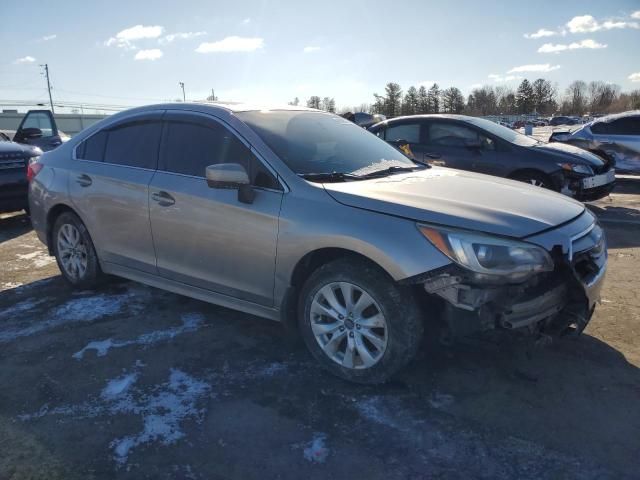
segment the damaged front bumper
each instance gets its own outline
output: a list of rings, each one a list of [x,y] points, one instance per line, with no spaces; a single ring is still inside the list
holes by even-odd
[[[498,328],[536,334],[559,335],[569,333],[581,333],[587,325],[592,315],[599,297],[606,271],[607,261],[606,241],[602,231],[591,214],[586,211],[582,216],[557,231],[547,232],[533,239],[550,251],[555,265],[554,271],[537,274],[522,283],[515,284],[495,278],[482,277],[453,264],[431,273],[419,281],[426,292],[443,300],[443,319],[448,332],[454,337]]]

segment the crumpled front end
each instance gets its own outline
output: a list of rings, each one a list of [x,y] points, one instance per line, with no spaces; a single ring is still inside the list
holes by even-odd
[[[492,329],[504,329],[540,335],[559,335],[582,332],[591,318],[600,294],[607,266],[606,240],[603,231],[589,212],[585,213],[568,225],[527,240],[542,246],[549,251],[554,262],[554,271],[539,273],[520,283],[510,283],[499,278],[478,275],[453,263],[413,281],[422,285],[427,293],[440,299],[443,310],[443,317],[447,331],[454,337]]]

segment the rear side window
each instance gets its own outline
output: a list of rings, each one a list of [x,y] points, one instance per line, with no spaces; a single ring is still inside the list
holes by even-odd
[[[104,159],[105,162],[115,164],[150,169],[156,169],[161,129],[161,123],[158,121],[139,121],[118,126],[108,131]]]
[[[592,125],[591,130],[594,134],[627,135],[640,135],[640,116],[631,116],[622,118],[609,122],[600,122]]]
[[[412,123],[410,124],[404,124],[387,127],[385,135],[385,140],[391,142],[396,142],[403,140],[411,144],[416,144],[420,143],[420,124],[416,123]]]
[[[95,134],[84,141],[76,148],[76,158],[80,159],[96,161],[103,161],[107,137],[107,132],[103,130]]]
[[[223,126],[214,122],[200,122],[196,121],[170,121],[166,123],[165,132],[165,139],[162,149],[159,168],[164,171],[199,177],[205,177],[206,166],[223,163],[236,163],[242,165],[247,171],[253,186],[276,189],[280,189],[278,182],[253,154],[236,136]]]

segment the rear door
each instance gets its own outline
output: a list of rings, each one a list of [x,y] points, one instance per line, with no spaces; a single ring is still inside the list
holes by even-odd
[[[36,146],[45,151],[51,150],[62,144],[55,120],[51,111],[47,110],[30,110],[23,118],[14,136],[14,142]]]
[[[129,117],[125,120],[97,132],[76,147],[73,164],[69,177],[69,192],[75,207],[87,225],[101,260],[150,273],[157,273],[149,220],[149,184],[156,170],[162,125],[161,120],[162,112],[158,111]]]
[[[427,155],[424,137],[424,122],[419,119],[408,119],[397,122],[393,122],[383,130],[376,134],[392,145],[400,150],[405,154],[420,162],[431,162],[439,156],[435,155]]]
[[[598,122],[589,127],[598,147],[616,159],[616,168],[620,170],[640,173],[640,115],[633,115],[617,119],[611,122]]]
[[[461,122],[442,120],[426,120],[423,133],[425,142],[424,155],[436,158],[440,165],[448,167],[499,176],[505,176],[511,167],[494,139],[480,130]]]
[[[150,217],[159,274],[176,281],[266,306],[273,306],[273,295],[278,224],[283,189],[267,165],[258,158],[247,143],[226,125],[209,115],[186,112],[167,112],[159,168],[150,185]],[[252,204],[239,202],[237,189],[210,188],[205,178],[206,166],[220,163],[239,163],[247,170],[256,195]]]

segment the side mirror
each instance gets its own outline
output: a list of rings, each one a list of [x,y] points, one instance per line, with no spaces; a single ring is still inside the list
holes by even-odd
[[[255,197],[255,193],[250,183],[249,177],[246,170],[242,165],[235,163],[224,163],[222,164],[217,164],[206,167],[206,180],[209,187],[215,188],[238,189],[238,200],[243,203],[252,203]]]
[[[23,139],[33,139],[42,138],[43,134],[42,130],[38,128],[33,127],[31,128],[23,128],[20,133]]]

